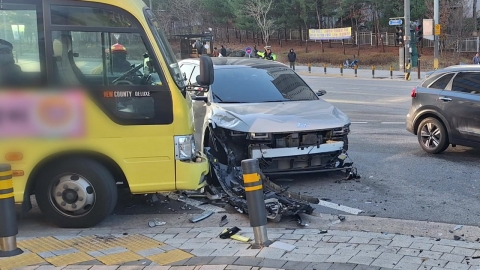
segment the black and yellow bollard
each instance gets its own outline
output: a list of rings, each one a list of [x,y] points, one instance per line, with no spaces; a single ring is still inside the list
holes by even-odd
[[[250,224],[253,229],[254,237],[254,243],[251,248],[259,249],[265,246],[269,246],[272,242],[268,240],[266,224],[267,226],[267,216],[266,207],[263,190],[263,186],[260,174],[259,162],[258,159],[246,159],[241,162],[244,184],[249,216]]]
[[[375,78],[375,67],[376,66],[372,65],[372,78]]]
[[[354,68],[355,77],[357,77],[357,73],[358,65],[355,65]]]
[[[310,74],[311,72],[311,63],[308,63],[308,70]]]
[[[340,71],[342,77],[343,75],[343,65],[340,65]]]
[[[409,62],[406,66],[405,80],[409,81],[411,80],[410,73],[410,64]]]
[[[7,164],[0,164],[0,213],[2,217],[0,219],[0,257],[11,257],[24,253],[21,249],[17,248],[16,236],[18,233],[18,227],[15,207],[13,183],[11,166]]]
[[[390,76],[392,80],[393,78],[393,66],[390,66]]]
[[[324,74],[327,74],[327,66],[328,65],[324,64]]]

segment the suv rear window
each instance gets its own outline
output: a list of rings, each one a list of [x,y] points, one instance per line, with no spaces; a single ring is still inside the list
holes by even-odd
[[[444,74],[446,73],[442,73],[436,75],[429,78],[423,82],[422,87],[428,88],[439,89],[445,89],[446,87],[449,83],[454,75],[454,73],[450,73]]]

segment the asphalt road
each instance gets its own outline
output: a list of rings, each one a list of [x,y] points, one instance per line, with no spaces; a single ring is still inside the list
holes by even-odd
[[[323,89],[328,93],[322,98],[335,105],[349,116],[352,122],[349,154],[362,178],[358,180],[343,180],[346,175],[338,173],[325,173],[291,176],[278,180],[279,185],[290,186],[290,190],[317,197],[338,204],[362,210],[364,215],[411,220],[442,222],[469,225],[480,225],[480,206],[477,206],[480,175],[477,165],[480,157],[480,150],[458,146],[438,155],[429,155],[420,149],[416,136],[405,131],[405,117],[408,112],[411,100],[410,93],[416,83],[369,79],[330,78],[310,76],[303,76],[306,81],[314,90]],[[332,214],[348,214],[325,206],[316,206],[317,212]],[[196,101],[194,106],[200,114],[204,110],[203,103]]]

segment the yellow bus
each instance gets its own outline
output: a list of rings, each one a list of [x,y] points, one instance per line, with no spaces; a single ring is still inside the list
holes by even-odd
[[[195,190],[204,186],[209,167],[206,157],[195,149],[193,113],[184,78],[180,71],[176,58],[152,11],[140,0],[1,0],[0,8],[0,164],[10,164],[13,172],[14,196],[16,204],[21,204],[23,213],[32,209],[32,194],[43,214],[57,226],[78,228],[95,226],[110,214],[116,205],[118,195],[117,188],[121,185],[128,187],[132,195],[179,190]],[[213,66],[210,58],[202,56],[201,74],[196,78],[199,85],[209,86],[213,82]],[[13,195],[0,193],[1,198]]]

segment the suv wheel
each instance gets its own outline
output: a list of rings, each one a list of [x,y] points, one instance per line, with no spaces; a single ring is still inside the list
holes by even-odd
[[[442,122],[434,118],[425,118],[420,124],[418,128],[417,135],[419,143],[423,150],[428,153],[433,154],[441,153],[447,149],[449,145],[448,139],[448,135],[445,127]]]

